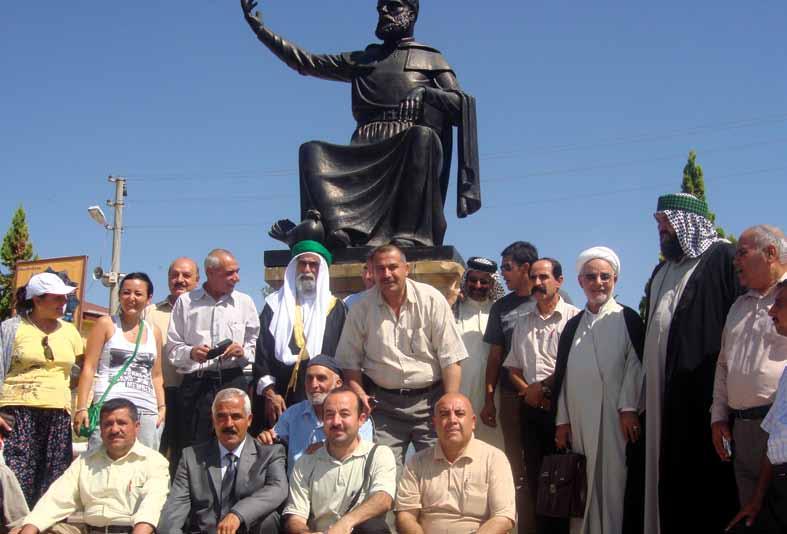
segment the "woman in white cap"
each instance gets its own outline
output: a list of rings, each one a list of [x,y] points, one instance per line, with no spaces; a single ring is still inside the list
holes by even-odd
[[[140,427],[137,439],[144,445],[158,451],[165,415],[165,406],[161,357],[162,351],[162,333],[156,325],[142,320],[143,311],[149,305],[153,295],[153,285],[147,274],[139,272],[126,274],[120,284],[119,293],[119,311],[116,317],[105,316],[99,319],[88,336],[85,358],[77,390],[77,407],[74,418],[74,430],[78,433],[81,427],[88,426],[88,401],[92,390],[94,403],[106,393],[104,401],[124,397],[134,403],[140,414]],[[94,430],[89,439],[88,450],[93,450],[101,445],[100,430]],[[113,386],[111,380],[118,377]]]
[[[32,508],[51,483],[63,474],[72,460],[70,372],[76,360],[84,353],[83,339],[72,324],[61,320],[68,296],[75,290],[54,273],[46,272],[33,276],[25,287],[17,293],[17,316],[5,321],[0,328],[0,346],[2,350],[0,409],[0,431],[5,461],[18,479],[28,505]]]

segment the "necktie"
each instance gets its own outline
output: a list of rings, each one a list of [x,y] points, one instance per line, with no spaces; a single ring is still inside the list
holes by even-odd
[[[226,453],[225,458],[228,462],[228,464],[222,479],[221,490],[221,505],[219,521],[229,512],[234,500],[234,488],[237,469],[236,465],[237,457],[232,453]]]

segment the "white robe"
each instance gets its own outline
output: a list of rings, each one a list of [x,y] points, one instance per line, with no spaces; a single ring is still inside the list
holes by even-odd
[[[685,288],[699,261],[699,258],[688,258],[678,263],[668,262],[657,272],[651,283],[651,293],[644,352],[646,367],[645,409],[646,417],[646,475],[644,532],[651,534],[660,534],[659,495],[658,491],[660,446],[661,442],[661,425],[668,337],[673,315]]]
[[[558,402],[557,425],[571,423],[572,450],[586,456],[588,489],[587,502],[584,518],[571,520],[571,534],[609,534],[622,531],[623,507],[626,482],[626,444],[620,425],[619,412],[638,408],[644,378],[642,365],[629,337],[621,306],[611,298],[595,315],[585,309],[569,354],[565,379]]]
[[[457,325],[469,357],[461,362],[461,377],[460,392],[469,398],[477,418],[475,437],[493,446],[503,450],[502,421],[495,427],[490,427],[480,422],[480,414],[485,402],[485,379],[486,367],[490,346],[482,340],[487,324],[490,310],[493,303],[488,300],[480,302],[467,297],[459,306]],[[495,405],[500,406],[499,387],[495,394]]]

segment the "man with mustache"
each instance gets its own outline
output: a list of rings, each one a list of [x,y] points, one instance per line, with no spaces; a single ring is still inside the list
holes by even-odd
[[[332,245],[378,245],[392,241],[402,246],[438,246],[442,244],[446,228],[443,206],[446,201],[451,162],[453,126],[459,128],[457,213],[461,218],[478,210],[481,206],[475,107],[475,99],[461,90],[451,67],[439,51],[414,40],[414,30],[419,11],[419,0],[377,0],[378,22],[375,35],[384,42],[370,45],[363,50],[339,54],[313,54],[280,37],[264,24],[253,0],[241,0],[244,17],[257,38],[278,58],[300,74],[350,83],[352,87],[352,113],[358,124],[349,147],[314,141],[300,147],[301,210],[303,215],[310,209],[320,210]]]
[[[325,441],[325,434],[323,420],[324,402],[329,393],[343,385],[343,374],[335,359],[326,355],[319,355],[306,363],[305,376],[306,400],[288,407],[278,420],[272,429],[262,431],[257,438],[264,444],[272,444],[277,440],[286,444],[288,451],[288,475],[291,473],[296,461],[312,446]],[[373,442],[373,427],[371,420],[367,418],[360,427],[359,434],[362,439],[369,442]]]
[[[139,429],[139,416],[136,406],[128,399],[116,398],[103,403],[100,413],[101,446],[78,457],[60,478],[56,480],[38,502],[32,511],[22,522],[21,534],[37,534],[56,526],[51,530],[61,533],[79,533],[94,534],[107,532],[118,533],[153,534],[169,491],[169,473],[166,459],[160,453],[144,446],[136,440]],[[85,523],[84,530],[70,524],[60,522],[77,513],[81,514]]]
[[[787,241],[779,228],[768,225],[758,225],[743,231],[738,241],[734,264],[740,283],[749,290],[739,297],[731,307],[723,330],[721,350],[717,362],[711,418],[713,445],[722,461],[732,461],[741,505],[749,501],[755,492],[761,458],[767,447],[767,433],[761,429],[762,421],[771,407],[787,358],[787,338],[777,335],[768,312],[774,302],[777,284],[787,278]]]
[[[449,306],[444,296],[432,286],[408,279],[410,269],[405,254],[395,244],[377,247],[370,256],[376,284],[351,310],[337,349],[336,357],[346,376],[348,384],[361,398],[367,415],[371,413],[374,421],[376,442],[393,448],[400,470],[410,443],[418,451],[430,446],[435,442],[434,429],[430,424],[430,415],[436,401],[446,392],[458,392],[462,376],[461,362],[468,357]]]
[[[531,265],[529,275],[532,296],[535,302],[515,324],[511,340],[511,349],[503,365],[509,369],[511,379],[523,401],[520,414],[522,442],[525,466],[525,477],[529,491],[527,497],[531,499],[531,506],[535,506],[535,500],[538,490],[538,478],[543,457],[554,452],[555,428],[555,415],[551,408],[553,400],[554,374],[559,338],[567,322],[581,310],[564,301],[559,292],[563,282],[562,266],[556,259],[542,257]],[[540,534],[567,532],[567,521],[536,516],[536,530]]]
[[[186,257],[181,257],[174,260],[170,265],[168,271],[168,280],[169,294],[163,301],[150,305],[145,311],[145,319],[153,322],[163,334],[167,333],[173,307],[179,296],[192,290],[196,287],[199,281],[199,269],[195,261]],[[182,380],[182,375],[178,374],[168,357],[163,357],[162,362],[162,370],[164,381],[166,412],[166,418],[159,449],[161,453],[170,458],[171,476],[179,460],[179,453],[181,448],[178,444],[177,422],[180,418],[177,408],[177,393]]]
[[[355,392],[348,388],[337,388],[326,396],[322,417],[327,439],[326,445],[313,454],[303,456],[298,460],[292,473],[289,500],[284,512],[286,534],[304,534],[321,532],[325,534],[381,534],[389,532],[385,522],[385,515],[392,505],[396,487],[396,464],[391,450],[387,447],[373,444],[360,436],[359,427],[368,422],[361,400]]]
[[[282,287],[265,299],[265,305],[260,316],[261,332],[257,342],[254,365],[254,378],[257,382],[254,407],[255,421],[252,430],[253,435],[258,435],[263,429],[272,427],[287,407],[305,400],[304,368],[310,359],[322,354],[333,357],[344,325],[346,309],[342,301],[331,295],[329,266],[334,258],[322,243],[312,240],[301,240],[292,247],[292,258],[286,269]]]
[[[512,530],[516,520],[515,491],[511,468],[503,451],[472,437],[477,421],[470,400],[458,393],[443,395],[435,406],[433,422],[438,434],[437,444],[416,454],[410,460],[398,485],[395,509],[398,534],[450,533],[457,534],[483,533],[488,534],[502,534]]]
[[[453,307],[457,324],[469,356],[462,364],[462,377],[460,391],[471,400],[475,411],[481,411],[486,400],[485,373],[490,346],[483,339],[492,306],[496,300],[502,296],[504,291],[497,273],[497,263],[491,259],[473,256],[467,260],[467,269],[462,277],[461,290],[462,298],[457,300]],[[501,427],[491,427],[484,425],[478,425],[474,436],[498,448],[504,447]]]
[[[285,468],[285,454],[282,445],[263,445],[246,434],[252,419],[250,400],[245,392],[235,388],[226,388],[217,393],[212,408],[212,418],[216,437],[198,445],[184,449],[170,492],[163,509],[157,531],[163,534],[202,533],[234,534],[238,532],[262,534],[279,533],[279,507],[286,500],[288,486]]]
[[[663,195],[659,198],[655,217],[658,227],[661,250],[664,260],[658,264],[646,287],[646,332],[644,359],[646,380],[645,413],[646,474],[644,531],[651,534],[697,531],[718,531],[728,523],[727,511],[736,507],[735,482],[731,467],[720,460],[712,445],[710,411],[713,394],[713,382],[727,311],[742,291],[733,264],[736,247],[718,237],[705,201],[685,193]]]

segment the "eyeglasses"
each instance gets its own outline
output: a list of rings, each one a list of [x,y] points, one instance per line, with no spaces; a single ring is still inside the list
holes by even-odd
[[[600,273],[583,273],[582,275],[583,279],[587,282],[595,282],[598,278],[604,283],[611,281],[613,278],[613,273],[602,272]]]
[[[48,342],[48,336],[44,336],[41,342],[46,360],[54,361],[54,355],[51,347]]]

